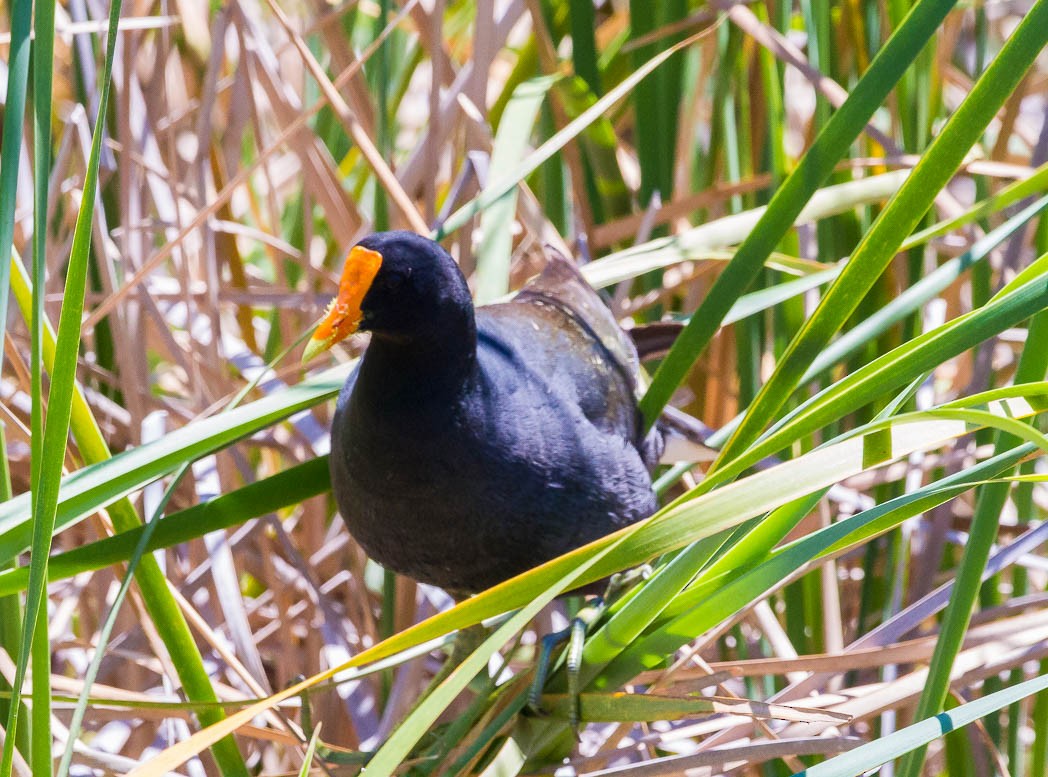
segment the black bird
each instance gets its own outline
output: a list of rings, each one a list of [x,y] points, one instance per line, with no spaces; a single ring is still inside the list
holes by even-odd
[[[637,353],[601,300],[569,261],[558,255],[512,301],[474,309],[467,284],[454,260],[439,244],[407,231],[370,235],[349,252],[337,297],[306,349],[306,360],[359,329],[372,335],[360,366],[340,392],[332,427],[331,474],[337,505],[352,535],[373,558],[389,568],[462,597],[481,590],[652,514],[657,506],[650,475],[662,448],[658,431],[645,434],[636,401]]]

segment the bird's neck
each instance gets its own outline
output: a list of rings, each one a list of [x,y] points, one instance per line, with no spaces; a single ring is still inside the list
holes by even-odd
[[[459,393],[471,378],[476,364],[477,334],[473,311],[451,313],[442,322],[436,322],[423,333],[392,336],[374,332],[361,366],[360,387],[381,403],[427,402],[449,398]]]

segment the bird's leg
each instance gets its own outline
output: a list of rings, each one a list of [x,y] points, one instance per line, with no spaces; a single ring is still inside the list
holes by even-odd
[[[414,707],[419,704],[451,674],[454,669],[466,659],[491,633],[491,629],[481,624],[475,624],[458,631],[455,636],[448,657],[420,696]]]
[[[605,599],[612,602],[635,585],[639,581],[647,580],[654,573],[650,564],[643,564],[637,567],[612,575],[604,595]]]
[[[579,672],[587,628],[598,620],[605,610],[604,597],[597,596],[584,606],[572,619],[568,627],[562,630],[545,635],[542,639],[540,653],[536,663],[536,673],[529,692],[528,707],[541,715],[541,696],[549,672],[553,650],[562,643],[567,643],[565,654],[565,664],[570,702],[569,721],[577,737],[580,720],[579,711],[579,699],[580,687]]]
[[[536,672],[529,694],[528,707],[541,715],[541,697],[549,672],[553,650],[559,645],[566,642],[565,657],[565,668],[570,705],[569,710],[569,722],[577,738],[581,721],[580,710],[581,683],[580,678],[582,654],[588,628],[598,621],[607,609],[608,605],[639,581],[646,579],[651,575],[651,567],[645,564],[640,567],[615,574],[610,579],[603,595],[595,597],[576,614],[567,628],[544,636],[541,642],[540,652],[536,665]]]

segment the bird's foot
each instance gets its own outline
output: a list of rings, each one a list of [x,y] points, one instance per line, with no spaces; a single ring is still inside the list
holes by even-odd
[[[542,638],[540,651],[536,666],[535,676],[529,692],[528,707],[534,713],[542,716],[541,697],[549,673],[553,651],[560,645],[566,643],[565,658],[565,668],[569,705],[569,722],[577,740],[581,721],[580,706],[581,683],[580,676],[582,656],[587,630],[601,618],[609,605],[640,581],[645,580],[652,575],[652,568],[648,564],[616,574],[610,578],[604,594],[591,600],[576,615],[566,629],[546,635]]]
[[[569,712],[569,722],[577,739],[581,719],[579,706],[580,686],[580,667],[587,629],[600,618],[606,608],[604,597],[596,597],[576,614],[567,628],[542,637],[540,653],[536,665],[536,672],[529,694],[528,706],[535,713],[542,715],[541,696],[550,669],[552,654],[558,645],[566,643],[565,666],[570,703]]]

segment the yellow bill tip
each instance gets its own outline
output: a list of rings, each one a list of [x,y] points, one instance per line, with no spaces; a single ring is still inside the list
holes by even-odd
[[[311,361],[320,354],[328,350],[332,347],[333,343],[327,340],[314,336],[307,341],[302,357],[302,363],[305,364]]]
[[[358,245],[351,249],[347,257],[340,282],[338,294],[317,326],[303,353],[303,362],[307,362],[355,332],[362,317],[361,304],[381,265],[382,259],[381,254]]]

